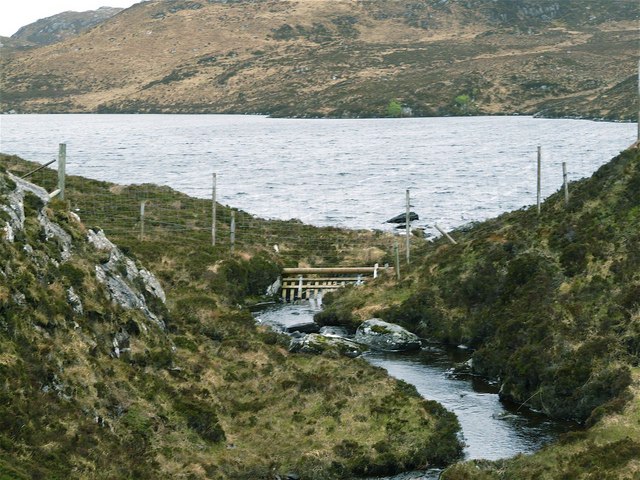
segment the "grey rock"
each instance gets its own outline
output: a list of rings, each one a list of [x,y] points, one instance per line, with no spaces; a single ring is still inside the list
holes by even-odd
[[[26,305],[26,298],[24,294],[22,293],[16,293],[12,295],[12,299],[14,303],[20,306],[22,306]]]
[[[366,345],[374,349],[386,351],[404,351],[417,350],[421,348],[421,344],[420,340],[416,335],[397,325],[374,318],[366,321],[361,324],[356,331],[355,341]]]
[[[58,225],[50,221],[48,217],[40,211],[38,215],[38,220],[44,231],[46,241],[56,240],[60,249],[61,257],[63,262],[69,259],[71,255],[72,237]]]
[[[74,287],[70,287],[67,291],[67,299],[72,307],[73,310],[76,314],[81,315],[83,314],[83,306],[80,297],[76,293],[73,288]]]
[[[274,283],[267,288],[266,293],[267,296],[271,296],[275,295],[279,292],[282,285],[281,277],[278,277]]]
[[[14,243],[15,237],[14,232],[12,226],[7,222],[3,230],[4,230],[4,234],[3,238],[10,243]]]
[[[98,250],[104,250],[111,251],[116,248],[114,244],[108,239],[102,230],[95,231],[90,229],[87,238],[90,243]]]
[[[136,286],[141,283],[147,292],[158,298],[164,303],[167,298],[158,280],[151,272],[137,267],[134,261],[129,258],[107,238],[102,230],[89,230],[87,239],[97,250],[109,252],[109,260],[105,263],[95,267],[97,280],[106,286],[113,301],[124,308],[141,310],[147,318],[164,330],[165,324],[156,314],[149,309],[143,293]]]
[[[350,340],[338,337],[328,337],[316,333],[312,333],[304,336],[292,338],[289,348],[289,352],[297,353],[320,354],[328,351],[332,351],[342,355],[354,358],[358,356],[366,350],[363,346]]]
[[[319,333],[324,336],[331,337],[343,337],[343,338],[348,336],[348,332],[345,327],[335,326],[324,326],[320,328]]]
[[[24,192],[29,192],[37,196],[41,200],[43,204],[47,204],[50,201],[49,194],[45,189],[30,182],[21,178],[16,176],[9,173],[11,180],[15,182],[17,187],[15,191],[19,191],[22,197],[24,196]]]
[[[307,333],[315,333],[319,332],[320,328],[315,322],[311,321],[301,321],[303,322],[289,324],[284,327],[285,332],[290,333],[296,332]]]
[[[154,295],[164,303],[166,303],[166,296],[164,291],[162,287],[156,277],[150,272],[144,269],[140,269],[139,274],[142,279],[144,283],[145,289],[150,293]]]
[[[112,353],[116,358],[120,358],[121,354],[130,351],[130,337],[126,330],[122,329],[116,333],[112,341],[113,349]]]
[[[404,213],[393,217],[385,222],[386,223],[394,223],[398,224],[405,223],[406,219],[406,213]],[[419,215],[414,212],[410,212],[409,217],[409,221],[414,221],[419,220]]]

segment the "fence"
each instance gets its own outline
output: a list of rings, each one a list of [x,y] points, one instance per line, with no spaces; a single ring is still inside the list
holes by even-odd
[[[411,246],[411,221],[406,221],[404,241],[394,246],[394,240],[389,236],[374,232],[367,233],[339,230],[330,227],[318,228],[292,221],[259,219],[245,212],[220,205],[210,199],[194,198],[167,187],[149,184],[133,185],[119,185],[65,174],[67,147],[60,143],[58,158],[40,166],[12,157],[6,157],[9,169],[20,175],[27,175],[31,181],[42,186],[56,198],[67,203],[68,208],[79,215],[88,226],[101,228],[117,241],[159,241],[185,246],[191,244],[201,249],[211,244],[217,248],[232,250],[258,246],[275,251],[291,266],[301,259],[312,265],[339,263],[346,258],[354,265],[380,263],[396,264],[398,270],[403,255],[409,265]],[[541,190],[542,150],[537,148],[537,211],[541,208]],[[563,185],[565,204],[569,203],[568,179],[566,165],[563,161]],[[410,193],[407,189],[406,197],[406,220],[410,217]],[[211,196],[216,199],[217,177],[213,174]],[[436,224],[437,229],[452,243],[457,242]],[[50,165],[57,162],[57,173]],[[364,244],[371,248],[362,248]]]
[[[286,266],[297,266],[302,259],[310,265],[365,264],[392,263],[393,238],[381,232],[361,231],[347,231],[331,227],[315,227],[291,220],[265,220],[245,212],[215,203],[210,199],[194,198],[168,187],[149,184],[119,185],[72,175],[58,175],[55,164],[43,167],[12,157],[4,157],[7,169],[18,176],[28,175],[27,179],[51,192],[61,191],[54,197],[56,202],[65,202],[67,208],[79,215],[85,225],[100,228],[116,242],[158,242],[202,249],[211,247],[223,251],[235,250],[239,252],[246,248],[264,248],[279,255]]]

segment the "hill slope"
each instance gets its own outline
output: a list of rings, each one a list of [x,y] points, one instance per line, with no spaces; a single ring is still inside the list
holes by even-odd
[[[11,39],[34,45],[48,45],[75,36],[84,31],[112,17],[124,9],[120,8],[102,7],[96,10],[93,10],[80,12],[68,11],[38,20],[28,25],[21,27],[16,33],[11,36]]]
[[[414,115],[522,113],[624,119],[636,118],[636,104],[618,99],[635,97],[635,82],[638,6],[633,0],[610,2],[602,0],[505,1],[471,0],[410,2],[397,0],[381,2],[364,0],[236,1],[201,1],[169,0],[140,3],[80,36],[55,45],[17,54],[4,62],[0,109],[24,112],[130,112],[269,113],[273,115],[353,117],[386,115],[388,102],[397,98]]]
[[[33,167],[16,157],[0,156],[0,443],[0,477],[13,479],[112,478],[272,479],[289,473],[312,479],[342,478],[411,468],[424,462],[449,463],[461,453],[456,418],[434,402],[423,401],[415,390],[361,361],[331,355],[313,356],[288,354],[288,339],[257,327],[251,314],[234,306],[249,293],[261,292],[280,270],[257,246],[244,245],[236,257],[221,248],[212,248],[207,234],[163,235],[141,242],[125,227],[128,244],[118,248],[97,228],[87,228],[63,201],[48,202],[46,191],[6,173],[5,168],[23,172]],[[73,199],[101,192],[104,208],[116,203],[123,187],[69,176],[66,195]],[[158,186],[154,192],[174,204],[183,204],[183,218],[194,219],[185,195]],[[56,172],[43,171],[45,181],[52,180]],[[142,267],[151,265],[159,277]]]
[[[454,344],[464,343],[474,348],[473,363],[475,372],[501,380],[501,396],[552,415],[585,422],[597,408],[622,393],[631,381],[629,367],[640,365],[640,157],[637,147],[625,152],[597,171],[592,178],[572,183],[570,203],[566,208],[561,192],[552,196],[543,204],[541,216],[537,216],[535,207],[510,213],[452,233],[460,244],[451,246],[443,239],[417,253],[412,273],[394,288],[372,289],[368,293],[340,297],[319,316],[325,322],[352,322],[354,313],[361,318],[375,314],[393,322],[398,322],[426,337]]]

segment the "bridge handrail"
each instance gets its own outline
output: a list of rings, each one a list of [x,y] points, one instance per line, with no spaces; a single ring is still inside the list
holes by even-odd
[[[286,275],[322,274],[372,274],[376,271],[382,271],[390,267],[316,267],[300,267],[296,268],[284,268],[282,273]]]

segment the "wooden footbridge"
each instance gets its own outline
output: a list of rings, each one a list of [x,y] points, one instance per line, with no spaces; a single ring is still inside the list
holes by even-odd
[[[376,264],[372,267],[335,267],[313,268],[287,268],[283,269],[281,292],[282,299],[286,301],[292,301],[306,299],[318,299],[326,292],[336,290],[350,284],[359,285],[363,284],[368,280],[375,278],[389,267],[380,267]]]

